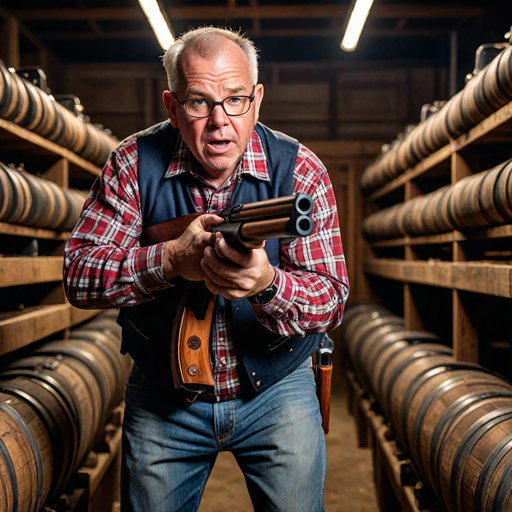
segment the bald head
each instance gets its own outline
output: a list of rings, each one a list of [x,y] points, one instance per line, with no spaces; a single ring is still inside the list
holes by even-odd
[[[210,60],[214,60],[224,53],[228,47],[234,44],[238,46],[246,56],[249,74],[254,85],[258,82],[258,75],[257,51],[252,41],[239,34],[229,30],[209,27],[192,30],[184,34],[174,42],[164,55],[163,62],[167,73],[169,90],[176,91],[182,78],[181,63],[186,53],[191,52],[195,52],[203,58]]]

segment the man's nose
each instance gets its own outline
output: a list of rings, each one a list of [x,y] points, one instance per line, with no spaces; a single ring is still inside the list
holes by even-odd
[[[229,122],[229,117],[224,110],[223,106],[220,104],[218,104],[213,106],[212,110],[209,117],[210,124],[217,126],[226,126]]]

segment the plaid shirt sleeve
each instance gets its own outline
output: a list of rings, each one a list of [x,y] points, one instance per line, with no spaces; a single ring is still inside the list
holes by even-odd
[[[142,226],[142,222],[137,175],[137,146],[135,137],[130,137],[121,143],[111,155],[99,177],[95,181],[86,201],[81,216],[66,245],[64,263],[64,285],[68,299],[72,305],[81,308],[102,308],[132,305],[149,300],[154,291],[172,286],[164,277],[163,266],[163,243],[147,247],[141,248],[139,242]]]
[[[294,172],[294,193],[306,193],[312,196],[314,203],[313,217],[315,224],[313,234],[304,238],[298,238],[289,245],[281,246],[281,256],[282,268],[276,270],[276,279],[277,293],[268,304],[260,306],[254,304],[253,309],[259,320],[271,330],[285,335],[301,337],[311,333],[330,331],[341,323],[345,303],[348,297],[349,285],[342,245],[334,192],[327,171],[319,159],[304,146],[300,145]]]

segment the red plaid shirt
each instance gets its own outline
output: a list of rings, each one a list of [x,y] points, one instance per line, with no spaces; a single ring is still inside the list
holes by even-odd
[[[173,286],[164,278],[162,254],[164,243],[142,248],[139,242],[142,229],[142,218],[137,173],[137,140],[135,135],[124,140],[112,154],[90,192],[80,219],[72,233],[65,250],[64,281],[68,300],[79,308],[97,308],[131,306],[148,300],[156,291]],[[307,334],[332,330],[341,322],[343,307],[348,295],[348,281],[340,234],[334,194],[326,169],[315,155],[300,144],[294,174],[294,193],[307,193],[313,197],[315,204],[313,216],[315,223],[313,234],[282,247],[281,254],[282,269],[276,269],[277,295],[266,305],[252,307],[259,320],[271,330],[284,335],[301,337]],[[254,132],[241,161],[234,174],[217,189],[193,169],[189,151],[180,136],[170,165],[166,173],[166,178],[186,171],[196,177],[192,193],[197,211],[213,213],[229,206],[233,188],[244,172],[262,180],[269,180],[266,158],[259,136]],[[215,323],[213,335],[212,360],[216,396],[218,401],[235,398],[243,388],[241,380],[241,361],[235,352],[231,332],[231,320],[225,311],[220,311]]]

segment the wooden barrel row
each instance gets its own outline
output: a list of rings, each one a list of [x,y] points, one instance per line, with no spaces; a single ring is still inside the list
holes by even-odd
[[[72,189],[63,188],[50,181],[31,174],[22,169],[12,168],[0,162],[0,222],[17,224],[60,231],[69,231],[73,229],[80,215],[86,197],[85,193]]]
[[[110,153],[119,142],[104,131],[78,117],[60,104],[38,87],[7,68],[0,62],[0,117],[26,128],[59,145],[69,149],[77,154],[99,166],[103,166]]]
[[[461,91],[457,93],[425,120],[407,134],[386,147],[377,160],[370,164],[361,177],[361,188],[366,194],[381,187],[431,154],[468,131],[494,112],[512,100],[512,44],[510,44],[486,66],[472,77]]]
[[[85,456],[98,439],[112,409],[120,402],[131,365],[129,358],[120,354],[120,332],[115,320],[108,317],[103,317],[72,331],[69,340],[56,340],[41,346],[30,355],[7,365],[0,374],[0,512],[38,512],[46,504],[57,498],[67,480],[80,465]]]
[[[422,483],[430,487],[443,508],[449,512],[492,512],[512,510],[512,385],[500,376],[476,364],[461,362],[453,359],[451,348],[436,342],[436,337],[430,333],[406,331],[401,318],[376,305],[364,305],[348,310],[344,320],[343,338],[353,366],[364,387],[377,399],[399,443],[411,460],[412,464]]]
[[[380,211],[365,218],[363,222],[363,233],[368,240],[399,238],[407,235],[416,236],[443,233],[456,229],[461,230],[512,223],[512,159],[490,170],[466,177],[453,185],[440,188],[436,191]]]

